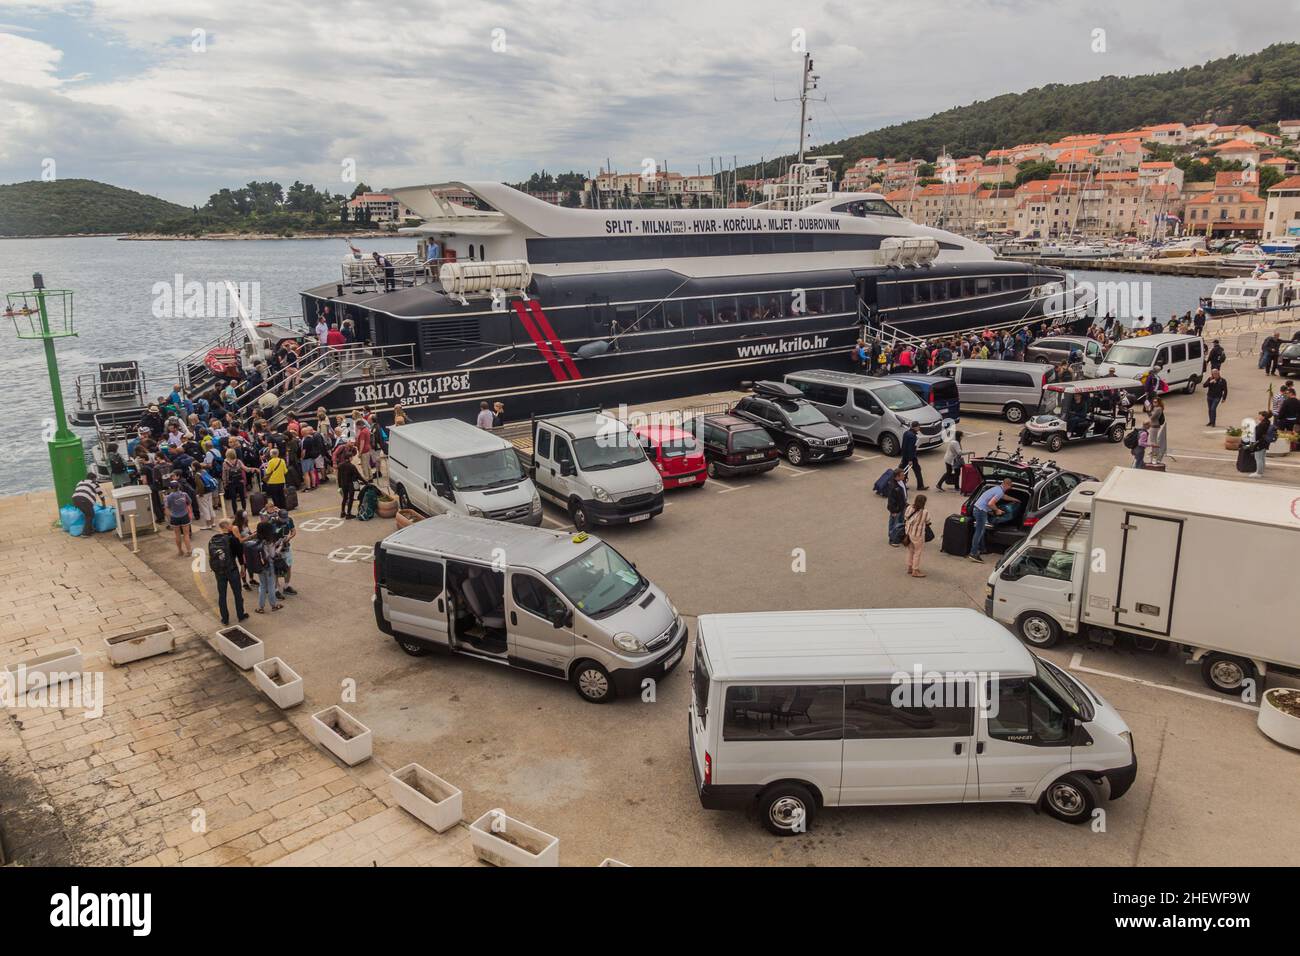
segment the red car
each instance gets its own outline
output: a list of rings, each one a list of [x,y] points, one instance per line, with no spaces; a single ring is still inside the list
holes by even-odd
[[[707,480],[705,457],[697,439],[689,433],[672,425],[636,425],[633,430],[662,479],[665,489],[703,485]]]

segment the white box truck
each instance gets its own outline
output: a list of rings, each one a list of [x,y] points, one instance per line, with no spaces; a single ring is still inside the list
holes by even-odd
[[[1112,644],[1118,635],[1130,635],[1139,647],[1153,649],[1174,645],[1191,655],[1211,689],[1239,694],[1244,681],[1262,678],[1271,671],[1300,671],[1300,635],[1294,626],[1295,570],[1290,558],[1300,550],[1300,489],[1115,467],[1103,482],[1082,482],[1060,508],[1038,524],[1018,547],[1006,553],[986,584],[986,612],[1034,647],[1051,647],[1068,634]]]

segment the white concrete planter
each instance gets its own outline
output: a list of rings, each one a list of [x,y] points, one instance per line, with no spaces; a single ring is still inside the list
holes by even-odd
[[[1300,717],[1296,717],[1282,711],[1274,704],[1270,698],[1286,693],[1300,696],[1300,691],[1287,688],[1272,688],[1263,694],[1259,708],[1257,723],[1259,728],[1266,736],[1287,747],[1300,750]]]
[[[31,689],[58,684],[82,674],[84,667],[83,656],[79,648],[70,646],[61,648],[46,654],[5,666],[7,671],[12,674],[11,685],[16,690]]]
[[[469,826],[470,836],[476,857],[495,866],[516,867],[559,867],[559,839],[513,818],[498,808],[489,811]]]
[[[274,657],[256,662],[253,666],[255,680],[260,689],[282,710],[303,703],[304,697],[303,679],[278,657]]]
[[[265,646],[263,642],[241,625],[232,625],[215,631],[217,648],[219,652],[242,670],[247,670],[265,658]]]
[[[116,666],[157,655],[172,652],[175,648],[178,636],[169,621],[105,637],[104,642],[110,662]]]
[[[317,741],[351,767],[370,758],[372,753],[372,733],[368,728],[337,706],[333,706],[312,715],[311,719],[316,731]]]
[[[446,831],[462,820],[462,792],[418,764],[412,763],[392,773],[389,777],[392,795],[399,805],[408,812],[439,833]]]
[[[1290,446],[1288,442],[1280,441],[1274,441],[1266,451],[1266,458],[1283,457],[1290,454]]]
[[[630,867],[630,865],[618,860],[611,858],[605,858],[599,865],[599,867]]]

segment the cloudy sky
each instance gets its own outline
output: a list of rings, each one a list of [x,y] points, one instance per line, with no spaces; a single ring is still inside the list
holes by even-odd
[[[800,65],[792,38],[807,38],[828,101],[813,106],[812,141],[828,141],[983,98],[1054,82],[1162,71],[1300,36],[1300,0],[1254,0],[1243,7],[1212,0],[1108,0],[1068,5],[1039,0],[911,0],[907,2],[723,0],[442,2],[438,0],[70,0],[0,1],[0,183],[36,179],[49,158],[59,178],[90,177],[185,203],[202,202],[215,189],[254,178],[313,182],[340,192],[347,161],[353,161],[359,178],[376,187],[461,178],[517,180],[538,169],[595,171],[610,156],[616,169],[639,169],[644,157],[656,157],[678,171],[708,170],[711,155],[748,160],[790,152],[797,146],[798,105],[773,101],[796,94]],[[1104,30],[1105,52],[1093,52],[1095,30]]]

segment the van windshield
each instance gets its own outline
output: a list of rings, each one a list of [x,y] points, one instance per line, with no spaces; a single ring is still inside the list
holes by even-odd
[[[500,449],[493,451],[446,460],[446,466],[454,489],[464,491],[490,489],[521,481],[525,477],[518,458],[513,449]]]
[[[891,411],[895,412],[912,410],[925,407],[925,403],[909,388],[902,383],[888,385],[872,390],[872,394]]]
[[[1115,364],[1149,367],[1154,363],[1154,349],[1130,345],[1119,344],[1112,347],[1106,354],[1105,361]]]
[[[600,618],[630,604],[648,587],[648,581],[620,554],[608,545],[602,542],[547,576],[573,604],[589,617]]]
[[[609,469],[637,463],[646,460],[645,453],[640,443],[627,432],[618,432],[612,435],[604,435],[574,440],[574,448],[580,467],[585,471],[593,471]]]
[[[1047,662],[1035,657],[1035,661],[1038,679],[1051,688],[1057,698],[1071,706],[1077,716],[1086,721],[1092,720],[1095,715],[1095,711],[1087,695],[1074,679]]]

